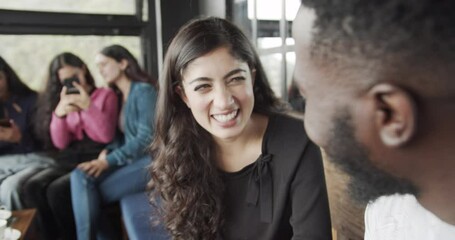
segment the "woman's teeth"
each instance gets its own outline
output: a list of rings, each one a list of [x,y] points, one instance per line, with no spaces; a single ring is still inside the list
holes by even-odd
[[[214,114],[213,116],[217,121],[222,122],[227,122],[235,118],[237,114],[238,110],[235,110],[230,113],[226,114]]]

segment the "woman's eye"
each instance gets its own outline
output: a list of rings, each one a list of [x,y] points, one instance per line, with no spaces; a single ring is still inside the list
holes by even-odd
[[[203,84],[196,86],[194,89],[194,91],[197,91],[206,89],[210,87],[210,85],[208,84]]]
[[[241,76],[239,76],[237,77],[231,78],[229,82],[237,82],[245,80],[245,77]]]

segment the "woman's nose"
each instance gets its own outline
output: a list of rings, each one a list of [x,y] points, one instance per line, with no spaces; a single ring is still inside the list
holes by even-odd
[[[214,102],[214,106],[220,109],[226,109],[232,106],[234,102],[234,99],[232,93],[225,87],[220,87],[222,88],[218,88],[215,92],[213,102]]]

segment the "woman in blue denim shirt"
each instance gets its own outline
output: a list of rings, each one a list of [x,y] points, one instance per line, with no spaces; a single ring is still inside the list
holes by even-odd
[[[101,219],[103,205],[117,201],[124,196],[137,192],[144,191],[149,178],[146,169],[151,160],[146,151],[146,147],[150,144],[153,134],[152,122],[154,117],[156,96],[156,91],[153,85],[154,81],[139,67],[137,61],[127,49],[118,45],[113,45],[103,49],[96,57],[96,61],[102,76],[106,82],[117,90],[121,106],[121,111],[119,117],[119,133],[115,140],[100,153],[97,159],[79,164],[78,169],[72,172],[71,180],[72,203],[76,222],[77,236],[80,240],[93,239],[115,239],[112,233],[112,228],[108,226],[107,222]]]

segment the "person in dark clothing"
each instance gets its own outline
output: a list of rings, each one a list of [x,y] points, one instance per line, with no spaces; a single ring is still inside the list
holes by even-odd
[[[46,156],[36,152],[41,150],[40,145],[33,133],[33,127],[35,107],[37,93],[24,84],[15,72],[4,59],[0,57],[0,120],[2,123],[0,126],[0,205],[4,205],[7,209],[16,210],[23,208],[23,203],[20,195],[22,183],[28,178],[41,168],[47,167],[53,164],[53,160]]]
[[[169,46],[161,79],[157,110],[155,139],[152,144],[152,153],[155,159],[152,165],[152,186],[155,193],[153,199],[172,238],[177,239],[331,239],[331,223],[321,155],[319,150],[306,136],[302,122],[285,114],[285,105],[278,100],[271,89],[258,56],[250,42],[238,28],[226,20],[211,17],[192,21],[181,28]]]
[[[44,169],[33,176],[24,183],[24,200],[28,207],[38,208],[39,226],[43,239],[76,239],[76,233],[71,201],[70,172],[80,163],[85,162],[97,157],[106,144],[114,138],[117,124],[118,104],[117,96],[113,90],[108,88],[96,88],[93,77],[83,61],[74,54],[65,52],[58,55],[51,61],[49,69],[49,80],[47,84],[47,90],[41,97],[42,101],[38,109],[38,113],[41,135],[46,137],[48,144],[59,150],[55,157],[57,166]],[[80,84],[74,84],[79,93],[70,95],[67,91],[67,86],[63,85],[64,80],[75,76]]]

